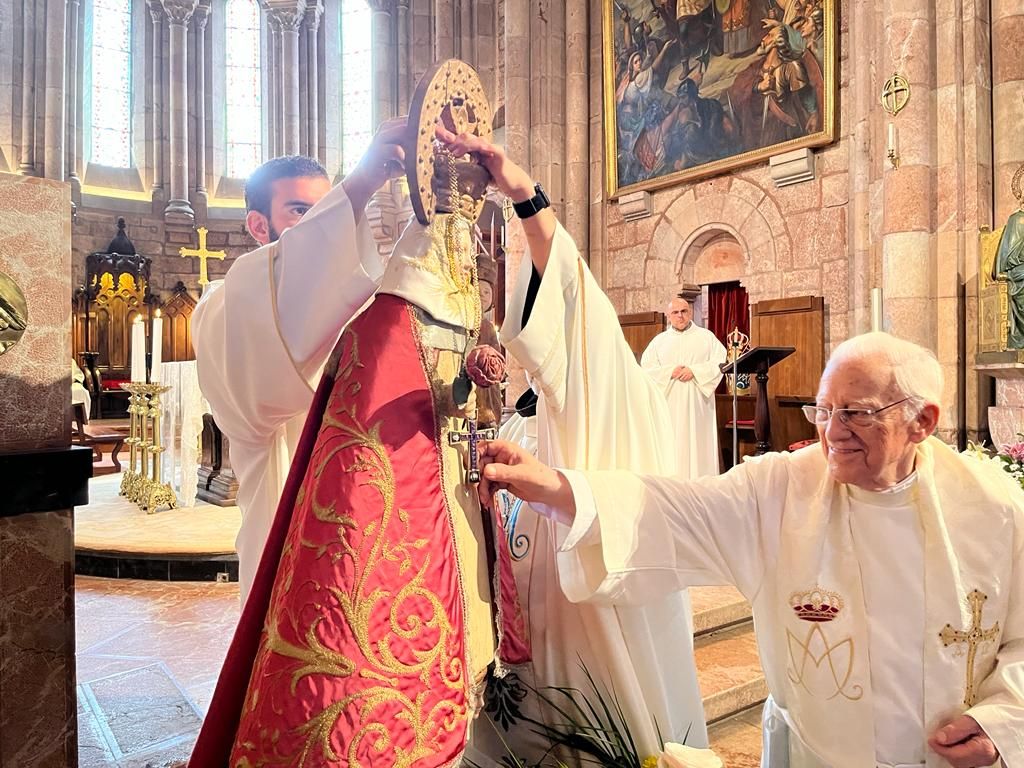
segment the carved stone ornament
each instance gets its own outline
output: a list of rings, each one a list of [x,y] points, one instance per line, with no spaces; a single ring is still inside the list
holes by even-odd
[[[466,133],[478,136],[490,141],[492,137],[492,114],[485,90],[477,72],[468,64],[457,59],[448,59],[428,69],[417,84],[409,115],[409,126],[415,130],[410,140],[410,145],[405,147],[406,171],[412,205],[418,220],[426,226],[434,215],[436,199],[431,183],[435,169],[435,125],[439,122],[456,134]],[[484,201],[481,196],[473,221],[479,216]]]
[[[306,12],[307,4],[305,0],[264,0],[264,6],[273,25],[282,30],[297,31],[301,26],[303,17]]]
[[[4,273],[0,272],[0,354],[4,353],[18,342],[24,333],[28,322],[27,303],[24,295],[20,288],[13,279]]]
[[[197,0],[163,0],[162,4],[170,23],[187,25],[192,16],[195,11],[197,4]]]

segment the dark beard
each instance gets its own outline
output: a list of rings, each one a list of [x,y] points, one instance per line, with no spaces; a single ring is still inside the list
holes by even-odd
[[[268,219],[268,233],[269,237],[268,244],[278,242],[280,235]]]

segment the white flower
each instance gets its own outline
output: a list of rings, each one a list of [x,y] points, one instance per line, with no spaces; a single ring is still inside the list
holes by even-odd
[[[658,762],[658,768],[723,768],[723,762],[711,749],[698,749],[674,743],[667,743]]]

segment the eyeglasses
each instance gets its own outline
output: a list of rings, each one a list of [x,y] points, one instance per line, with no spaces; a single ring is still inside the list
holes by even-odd
[[[826,408],[821,406],[807,405],[802,406],[802,411],[809,422],[816,425],[825,425],[833,416],[838,418],[843,425],[851,424],[858,427],[869,427],[874,425],[877,421],[878,414],[913,399],[909,396],[878,409],[855,408]]]

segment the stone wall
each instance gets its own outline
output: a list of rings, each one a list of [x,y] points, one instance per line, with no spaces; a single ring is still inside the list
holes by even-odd
[[[191,228],[166,224],[162,212],[156,214],[126,211],[116,200],[102,207],[79,207],[72,223],[73,284],[76,288],[85,282],[85,258],[90,252],[105,251],[116,232],[117,217],[125,217],[127,233],[139,253],[152,258],[152,291],[164,299],[179,281],[183,281],[193,298],[199,298],[199,260],[194,258],[182,258],[178,252],[182,246],[196,248],[198,241],[196,232]],[[210,250],[224,250],[228,255],[224,261],[211,259],[207,261],[210,281],[224,276],[234,259],[257,246],[245,229],[243,213],[240,209],[232,220],[208,219],[205,225],[208,229],[207,246]]]
[[[849,198],[850,128],[842,113],[837,120],[837,142],[815,152],[815,179],[776,189],[770,177],[767,160],[716,177],[651,192],[652,216],[625,222],[615,201],[603,206],[603,249],[591,251],[604,263],[599,267],[607,293],[620,314],[662,310],[683,282],[704,284],[738,279],[747,291],[751,302],[804,295],[825,296],[827,349],[850,335],[852,329],[848,211]],[[700,259],[704,246],[718,235],[734,239],[743,251],[742,275],[731,265],[714,266],[714,260]],[[842,44],[839,69],[839,109],[848,100],[848,45]],[[847,40],[846,14],[840,9],[840,41]],[[603,147],[595,141],[591,156],[600,160],[603,177]]]

